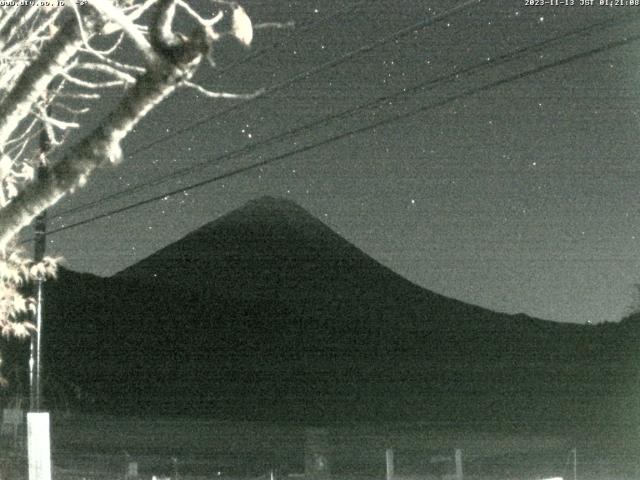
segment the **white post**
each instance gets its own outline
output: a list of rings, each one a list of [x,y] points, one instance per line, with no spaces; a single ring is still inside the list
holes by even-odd
[[[28,455],[28,468],[29,480],[51,480],[50,428],[49,413],[45,412],[27,412],[27,433]]]
[[[133,461],[129,461],[126,466],[126,470],[125,477],[126,480],[133,480],[138,478],[138,463]],[[176,478],[177,480],[177,476],[176,474]],[[174,471],[175,473],[175,468]]]
[[[304,456],[305,466],[305,474],[309,479],[316,480],[326,480],[330,477],[331,457],[329,434],[328,430],[323,428],[307,428],[305,432],[305,452]]]
[[[463,480],[463,473],[462,454],[462,450],[460,449],[455,449],[455,457],[456,479],[459,480]]]
[[[394,474],[394,454],[393,449],[390,448],[386,450],[386,480],[393,480]]]

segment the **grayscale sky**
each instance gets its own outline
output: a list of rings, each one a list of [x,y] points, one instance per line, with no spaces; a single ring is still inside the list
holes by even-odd
[[[427,289],[487,308],[565,322],[618,321],[632,302],[633,284],[640,281],[640,213],[638,197],[640,134],[640,41],[633,41],[640,28],[640,6],[581,6],[528,6],[526,0],[486,0],[481,2],[412,0],[249,0],[243,4],[255,22],[295,21],[295,29],[257,29],[252,50],[223,41],[214,52],[217,68],[203,67],[196,81],[210,89],[245,93],[279,84],[258,100],[212,100],[185,89],[150,114],[124,144],[126,159],[121,165],[100,170],[81,191],[61,202],[49,215],[52,230],[262,161],[284,157],[271,163],[49,236],[48,252],[65,256],[70,268],[109,276],[252,199],[267,194],[292,199],[379,262]],[[457,5],[460,10],[436,22],[428,22]],[[179,177],[174,172],[192,166]],[[136,191],[125,190],[142,183]]]

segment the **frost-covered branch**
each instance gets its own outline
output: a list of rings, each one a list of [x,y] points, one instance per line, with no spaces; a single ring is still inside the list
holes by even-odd
[[[51,38],[50,32],[62,10],[58,9],[44,19],[32,30],[29,33],[23,42],[8,42],[4,44],[1,55],[6,57],[12,55],[25,45],[31,45],[36,44],[38,39],[44,39]]]
[[[7,17],[7,21],[5,22],[0,30],[0,39],[3,43],[3,45],[7,45],[14,38],[18,31],[26,25],[33,17],[37,13],[38,9],[36,6],[29,6],[25,8],[12,8]]]
[[[131,84],[135,83],[135,77],[123,71],[122,68],[117,68],[108,64],[91,62],[84,62],[78,64],[73,67],[74,70],[87,71],[95,73],[103,73],[118,80],[126,84]],[[139,69],[138,72],[140,73],[144,72],[144,69]]]
[[[19,124],[31,111],[31,107],[46,90],[52,79],[64,70],[64,66],[76,53],[81,43],[78,26],[75,21],[67,21],[45,47],[38,57],[25,69],[12,90],[3,100],[0,104],[0,147],[4,144],[12,133],[18,128]]]
[[[90,4],[107,19],[118,25],[133,42],[143,55],[149,65],[157,62],[157,54],[132,19],[127,16],[124,12],[108,0],[90,0]]]
[[[99,52],[94,49],[89,50],[85,49],[81,49],[82,52],[88,53],[102,61],[104,66],[109,66],[123,73],[127,71],[135,73],[143,73],[147,70],[143,67],[126,63],[120,62],[109,57],[102,52]]]
[[[204,95],[210,98],[237,99],[247,100],[255,98],[263,94],[265,90],[260,88],[257,92],[243,94],[239,93],[223,92],[219,92],[213,91],[206,89],[200,85],[189,81],[182,82],[183,87],[191,88]]]
[[[115,87],[120,87],[125,86],[127,82],[123,80],[116,80],[99,82],[95,82],[83,80],[75,77],[65,72],[61,72],[61,76],[71,84],[90,89],[103,89]]]
[[[188,81],[195,71],[203,56],[207,54],[210,44],[205,33],[200,30],[176,45],[174,36],[170,34],[173,4],[172,0],[160,0],[154,23],[151,25],[154,53],[161,59],[148,67],[146,73],[138,77],[135,83],[126,93],[116,108],[108,115],[103,124],[86,137],[53,166],[49,166],[43,180],[29,184],[0,212],[0,248],[6,246],[19,230],[30,223],[40,211],[52,205],[65,195],[84,183],[93,170],[103,163],[118,163],[122,157],[120,142],[146,114],[183,82]]]
[[[285,23],[279,22],[264,22],[252,25],[254,30],[267,29],[284,29],[295,28],[295,22],[290,21]]]
[[[36,126],[38,120],[34,118],[24,130],[21,134],[13,138],[5,143],[5,148],[15,143],[23,141],[33,130]]]
[[[261,94],[262,90],[246,94],[219,92],[191,81],[196,71],[211,52],[213,44],[225,36],[233,36],[242,44],[249,45],[253,37],[253,25],[245,10],[233,1],[211,0],[222,7],[217,12],[201,11],[186,0],[91,0],[83,8],[70,1],[66,8],[46,9],[35,7],[16,8],[0,11],[0,334],[26,336],[33,328],[27,317],[34,301],[23,294],[22,285],[34,279],[54,274],[56,261],[47,258],[36,264],[16,247],[16,236],[21,229],[30,224],[37,215],[83,184],[95,169],[104,164],[117,163],[122,159],[121,142],[147,114],[179,87],[194,89],[208,98],[249,99]],[[104,98],[105,88],[122,87],[122,92],[114,107],[86,134],[73,145],[66,145],[71,131],[80,131],[85,114]],[[38,145],[44,142],[51,150],[45,163]],[[122,55],[123,45],[128,45],[129,51]],[[262,28],[283,26],[265,24]],[[220,22],[226,16],[230,22]],[[42,175],[35,176],[36,168]]]

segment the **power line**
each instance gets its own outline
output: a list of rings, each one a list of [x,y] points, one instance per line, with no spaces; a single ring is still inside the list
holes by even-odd
[[[218,116],[235,109],[235,106],[226,110],[204,118],[196,122],[176,130],[170,134],[164,135],[137,149],[133,149],[128,155],[130,157],[149,149],[158,144],[166,141],[182,134],[191,129],[214,119]],[[335,12],[318,20],[310,22],[300,28],[295,30],[295,35],[288,36],[290,38],[297,36],[333,19],[356,10],[363,5],[371,2],[368,0],[362,0]],[[216,72],[218,78],[219,77],[231,70],[269,51],[282,46],[282,42],[273,42],[271,45],[254,50],[243,58],[224,67]],[[96,202],[91,202],[91,205],[86,204],[59,213],[59,216],[81,211],[93,205]],[[120,192],[116,192],[115,196],[108,196],[105,200],[119,197]],[[267,90],[272,91],[278,90],[276,85]],[[263,95],[268,92],[266,90]]]
[[[403,120],[467,97],[534,75],[546,70],[560,66],[640,40],[640,34],[609,43],[544,65],[538,66],[487,84],[453,95],[434,103],[422,106],[404,113],[397,114],[364,126],[337,134],[325,139],[243,167],[177,189],[136,202],[50,231],[49,235],[64,231],[146,205],[183,192],[191,190],[259,168],[295,155],[307,152],[343,139]]]
[[[445,20],[449,17],[475,4],[478,4],[485,0],[469,0],[443,12],[405,27],[375,41],[364,45],[341,56],[304,72],[297,74],[282,82],[273,85],[265,90],[261,96],[251,99],[256,100],[264,98],[268,94],[294,84],[309,77],[314,74],[326,69],[339,65],[357,56],[368,52],[380,46],[414,32]],[[158,138],[137,149],[133,149],[128,156],[134,156],[157,145],[211,121],[220,116],[235,110],[246,107],[250,100],[234,105],[220,112],[215,113],[174,131],[170,134]],[[92,205],[86,204],[61,212],[60,215],[67,215],[93,206],[96,202],[90,202]],[[103,198],[107,201],[120,195],[117,193]]]
[[[246,107],[251,102],[266,98],[269,94],[295,84],[315,74],[342,64],[355,57],[371,51],[378,47],[431,25],[438,23],[474,4],[479,4],[485,0],[467,0],[457,6],[438,14],[410,25],[368,44],[364,45],[337,58],[295,75],[283,81],[266,88],[261,95],[245,101],[237,103],[223,110],[207,116],[186,126],[173,131],[172,133],[158,138],[137,149],[132,150],[129,156],[134,156],[157,145],[209,122],[221,116]]]
[[[525,46],[470,66],[456,69],[452,72],[381,97],[376,98],[365,103],[312,121],[304,125],[292,128],[264,140],[247,145],[204,161],[197,162],[169,173],[124,189],[96,200],[60,212],[57,217],[65,216],[87,210],[102,203],[129,195],[144,188],[160,185],[172,179],[188,175],[198,168],[216,163],[244,154],[249,154],[261,147],[269,145],[288,137],[319,126],[327,125],[332,121],[342,118],[404,96],[426,89],[432,89],[446,82],[455,80],[463,75],[468,75],[482,69],[493,67],[510,61],[528,52],[535,52],[548,45],[573,36],[599,28],[635,21],[640,14],[636,14],[632,17],[614,18],[588,25],[536,43],[532,45]]]

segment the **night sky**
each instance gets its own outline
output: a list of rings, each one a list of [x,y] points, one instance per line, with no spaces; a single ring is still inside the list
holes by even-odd
[[[51,213],[51,230],[336,136],[336,140],[268,165],[49,236],[48,253],[65,256],[69,268],[109,276],[257,196],[272,195],[292,199],[379,262],[427,289],[487,308],[565,322],[619,321],[632,302],[633,284],[640,281],[640,212],[637,197],[639,178],[637,154],[640,149],[640,41],[630,41],[640,26],[640,6],[559,6],[533,7],[519,1],[490,0],[466,5],[449,17],[391,39],[394,33],[460,5],[465,1],[393,0],[249,0],[243,3],[254,22],[295,21],[295,29],[259,29],[250,51],[228,41],[220,42],[214,55],[218,68],[203,67],[197,79],[206,88],[245,93],[283,83],[306,71],[310,73],[258,99],[244,102],[206,99],[184,89],[150,114],[124,144],[126,159],[121,165],[100,170],[81,191],[63,201]],[[105,196],[195,164],[188,174],[102,202]],[[314,121],[313,127],[266,146],[265,140]],[[348,136],[343,134],[385,119],[398,117],[380,126]],[[96,206],[60,216],[61,212],[97,201]],[[222,155],[253,144],[240,156],[221,159]],[[560,64],[516,79],[517,74],[555,63]],[[318,121],[353,107],[354,115]],[[522,53],[506,63],[502,57],[519,49]],[[356,108],[383,97],[373,108]],[[117,98],[118,91],[106,95],[106,104]],[[606,44],[629,42],[608,50]],[[477,90],[502,80],[496,87]]]

